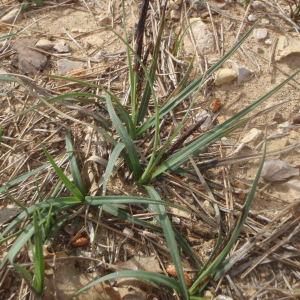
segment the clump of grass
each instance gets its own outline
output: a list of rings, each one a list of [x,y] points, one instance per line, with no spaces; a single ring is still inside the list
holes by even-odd
[[[108,90],[103,89],[103,93],[99,96],[92,92],[80,93],[72,93],[41,100],[45,104],[58,101],[79,98],[85,101],[96,97],[105,108],[111,126],[107,126],[107,119],[100,122],[101,130],[113,148],[101,181],[102,196],[91,196],[82,178],[73,147],[71,134],[66,135],[66,146],[72,179],[67,176],[57,164],[49,152],[45,150],[45,155],[60,180],[60,185],[69,192],[67,196],[61,194],[60,189],[54,188],[51,196],[28,208],[22,207],[23,211],[2,231],[0,243],[15,239],[2,263],[2,267],[8,262],[18,271],[37,295],[43,295],[44,269],[42,246],[67,219],[67,209],[87,205],[100,207],[109,214],[148,229],[163,233],[178,276],[177,280],[160,274],[138,271],[126,271],[114,273],[96,279],[77,292],[80,293],[101,282],[121,277],[135,277],[161,285],[176,291],[182,299],[198,299],[208,283],[216,277],[223,268],[230,251],[238,239],[254,199],[264,158],[261,163],[257,174],[240,215],[232,232],[224,238],[222,243],[217,243],[212,255],[208,262],[201,268],[198,258],[186,240],[174,229],[168,216],[166,207],[176,205],[162,200],[155,187],[155,182],[169,172],[173,172],[184,166],[190,159],[241,125],[252,111],[278,91],[290,80],[296,76],[297,72],[222,124],[201,135],[185,146],[182,130],[186,125],[186,121],[195,101],[192,101],[183,120],[171,133],[163,143],[160,137],[165,128],[160,125],[162,120],[176,109],[195,92],[203,87],[207,79],[233,55],[252,32],[252,27],[229,52],[203,74],[198,76],[189,83],[185,83],[160,106],[154,87],[164,24],[164,12],[163,14],[150,66],[141,56],[137,56],[129,43],[125,25],[125,38],[118,35],[126,44],[130,92],[130,107],[121,104],[121,99]],[[122,156],[126,168],[130,169],[133,178],[132,183],[143,189],[147,197],[106,195],[107,184],[117,161]],[[157,215],[156,225],[139,219],[126,212],[120,204],[142,205]],[[186,286],[180,249],[192,259],[200,271],[190,289]],[[17,264],[16,259],[19,252],[30,243],[34,243],[34,271],[27,270]],[[0,189],[2,193],[33,175],[46,169],[49,165],[44,165],[9,182]],[[151,148],[144,156],[136,145],[151,139]],[[99,88],[98,85],[72,78],[62,77],[60,79],[76,82],[89,88]],[[133,59],[139,63],[140,69],[133,64]],[[150,104],[154,107],[154,111],[149,111]],[[191,67],[184,77],[188,78]],[[176,145],[174,150],[174,143],[179,140]],[[25,224],[19,229],[21,224]]]

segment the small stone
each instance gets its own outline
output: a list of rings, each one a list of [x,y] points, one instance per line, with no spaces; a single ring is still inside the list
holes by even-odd
[[[249,14],[247,19],[248,19],[249,22],[254,22],[258,20],[258,17],[254,14]]]
[[[0,20],[0,22],[11,24],[16,20],[16,18],[18,19],[19,18],[21,14],[20,12],[20,8],[15,8],[13,9],[3,16]]]
[[[260,1],[253,1],[251,6],[252,6],[253,9],[258,10],[265,10],[266,8],[265,4]]]
[[[68,60],[70,59],[61,59],[57,61],[57,63],[58,73],[61,75],[65,75],[73,71],[83,69],[85,65],[83,62]]]
[[[208,26],[200,19],[202,18],[191,18],[190,21],[190,28],[193,34],[194,40],[198,51],[202,54],[208,54],[213,52],[214,50],[214,43],[215,43],[213,34],[210,30]],[[184,37],[183,41],[184,47],[185,52],[189,54],[194,54],[195,48],[194,50],[194,45],[193,40],[189,33],[189,31],[188,30]]]
[[[268,35],[268,32],[266,28],[256,28],[258,29],[254,29],[253,33],[254,37],[259,41],[262,41],[266,39]]]
[[[36,43],[35,47],[45,50],[49,50],[53,49],[54,45],[55,44],[47,39],[43,39],[45,38],[41,39]]]
[[[282,181],[294,176],[299,176],[299,169],[296,168],[292,166],[284,161],[277,159],[273,159],[269,160],[265,160],[262,170],[261,175],[263,179],[269,182],[273,182]]]
[[[17,52],[12,63],[15,67],[19,69],[22,73],[26,74],[35,75],[43,70],[47,65],[48,61],[48,57],[44,54],[39,52],[32,49],[36,44],[36,40],[31,38],[21,38],[14,41],[13,49]]]
[[[56,43],[53,48],[59,53],[65,53],[70,52],[70,48],[68,44],[64,41],[60,41]]]
[[[252,78],[253,74],[253,72],[247,68],[245,67],[239,67],[237,68],[238,80],[238,84],[240,84],[248,81]]]
[[[180,223],[180,218],[173,216],[172,217],[172,222],[175,224],[179,225]]]
[[[267,45],[272,45],[273,42],[272,39],[266,39],[264,43]]]
[[[300,39],[298,38],[288,38],[284,36],[280,36],[278,40],[277,47],[276,56],[275,54],[275,59],[278,61],[285,58],[293,55],[293,58],[300,58]]]
[[[238,75],[236,71],[232,69],[228,68],[222,68],[217,71],[216,70],[215,79],[215,85],[218,86],[225,84],[227,84],[231,83],[235,80],[237,79]]]

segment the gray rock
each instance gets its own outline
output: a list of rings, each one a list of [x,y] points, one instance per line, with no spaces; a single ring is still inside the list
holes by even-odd
[[[251,5],[253,9],[258,10],[265,10],[266,8],[265,4],[261,1],[260,1],[256,0],[258,1],[253,1]]]
[[[12,64],[19,69],[22,73],[31,75],[35,75],[43,70],[46,66],[48,62],[48,57],[44,54],[39,52],[32,49],[36,44],[36,40],[31,38],[21,38],[16,40],[13,46],[13,50],[15,50],[16,54],[13,59]]]
[[[45,50],[52,50],[54,46],[54,43],[50,41],[47,39],[43,39],[45,38],[41,39],[36,43],[35,47]]]
[[[222,68],[215,72],[215,81],[214,81],[216,86],[220,86],[220,85],[232,83],[233,81],[237,79],[238,75],[236,71],[232,69],[228,68]]]
[[[200,19],[202,18],[191,18],[190,20],[190,24],[191,24],[190,28],[193,34],[196,46],[198,51],[202,54],[208,54],[214,51],[214,37],[208,26]],[[189,31],[187,31],[187,33],[184,37],[183,44],[184,42],[184,50],[189,54],[194,54],[194,46],[193,41],[190,36]]]
[[[64,41],[60,41],[56,43],[53,48],[59,53],[65,53],[70,52],[70,48],[68,44]]]
[[[85,65],[83,62],[75,61],[74,61],[67,59],[64,58],[57,61],[57,63],[58,73],[61,75],[65,75],[71,72],[76,70],[83,69]]]
[[[1,16],[0,22],[6,23],[10,24],[14,22],[16,18],[18,19],[21,15],[22,14],[18,12],[20,12],[20,8],[15,8],[11,10],[2,17]]]
[[[286,162],[278,159],[272,159],[270,160],[265,160],[261,174],[261,175],[263,179],[269,182],[275,182],[282,181],[294,176],[299,176],[299,169],[296,168],[292,166]]]
[[[237,68],[238,80],[238,84],[239,84],[249,81],[253,76],[253,72],[247,68],[245,67],[239,67]]]
[[[254,29],[253,34],[255,38],[259,41],[262,41],[266,39],[268,35],[268,30],[265,28],[256,28],[258,29]]]

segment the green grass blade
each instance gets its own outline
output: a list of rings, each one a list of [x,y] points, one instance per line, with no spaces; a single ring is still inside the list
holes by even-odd
[[[10,248],[8,252],[6,257],[2,260],[0,268],[1,270],[7,260],[9,260],[11,264],[14,264],[14,261],[15,257],[19,252],[26,244],[34,234],[34,228],[32,224],[29,224],[29,225],[25,227],[22,231],[22,232],[14,242],[12,246]]]
[[[141,173],[141,166],[139,160],[139,156],[135,146],[125,127],[123,125],[116,113],[111,100],[111,96],[108,94],[106,94],[106,99],[107,109],[114,126],[126,148],[131,169],[132,169],[135,178],[139,177]]]
[[[262,159],[258,170],[255,178],[252,184],[252,186],[247,196],[244,206],[235,226],[228,241],[226,245],[222,251],[213,261],[213,262],[208,265],[207,268],[202,271],[191,287],[189,291],[193,296],[196,293],[198,288],[202,283],[207,284],[207,277],[213,277],[218,268],[226,258],[229,253],[234,245],[237,241],[243,228],[247,218],[249,214],[250,209],[255,198],[256,191],[259,181],[266,154],[266,148],[265,146]]]
[[[193,81],[173,98],[168,101],[160,110],[160,119],[170,112],[181,103],[194,92],[199,89],[206,79],[210,76],[226,62],[239,48],[249,36],[255,27],[253,26],[236,44],[232,49],[221,58],[218,62],[208,69],[206,73],[200,76]],[[155,122],[155,117],[153,116],[146,121],[139,129],[137,133],[139,135],[143,134],[145,131],[154,126]]]
[[[158,205],[152,205],[153,210],[155,210],[159,215],[158,217],[162,227],[168,248],[169,248],[172,259],[176,269],[180,288],[180,292],[183,298],[184,299],[188,300],[189,298],[188,290],[186,285],[185,280],[183,269],[180,256],[178,249],[174,232],[172,225],[167,215],[166,210],[162,202],[162,204]],[[146,190],[151,198],[161,201],[160,196],[152,186],[145,186]]]
[[[107,184],[111,175],[113,171],[113,169],[121,153],[125,146],[123,143],[119,143],[117,144],[116,144],[113,150],[109,156],[109,157],[105,172],[99,185],[101,186],[102,184],[102,195],[105,195],[106,193]]]
[[[45,267],[44,265],[43,248],[43,244],[42,233],[38,220],[38,216],[36,212],[33,214],[34,232],[34,253],[33,257],[34,265],[34,274],[33,287],[37,294],[40,295],[43,293],[44,287],[44,271]]]
[[[74,183],[70,181],[60,168],[58,166],[50,154],[47,150],[45,150],[45,154],[48,160],[54,169],[57,175],[60,179],[65,185],[68,190],[76,197],[82,201],[84,200],[84,196],[80,190]]]
[[[222,124],[217,126],[213,129],[204,134],[187,146],[182,148],[162,163],[155,171],[152,176],[152,179],[158,176],[164,172],[170,169],[175,169],[187,161],[191,155],[198,153],[211,144],[225,135],[232,131],[238,125],[244,120],[241,119],[252,111],[278,91],[287,83],[297,75],[300,71],[297,71],[292,75],[271,90],[267,93],[255,101],[250,105],[232,117]]]
[[[71,173],[75,184],[79,189],[80,190],[82,195],[84,195],[88,192],[87,191],[86,187],[82,179],[78,166],[74,150],[72,140],[71,134],[69,131],[66,135],[66,149],[68,153],[69,156]]]
[[[158,285],[167,287],[174,290],[179,291],[179,287],[177,281],[162,274],[142,271],[138,271],[126,270],[125,271],[121,271],[109,274],[102,277],[98,278],[95,279],[85,286],[76,292],[78,293],[74,294],[77,295],[100,283],[111,280],[114,280],[120,278],[135,278],[149,282],[151,282]]]

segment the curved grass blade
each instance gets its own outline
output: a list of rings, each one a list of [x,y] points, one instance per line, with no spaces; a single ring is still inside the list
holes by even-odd
[[[129,162],[135,178],[137,178],[140,176],[142,169],[139,160],[139,156],[135,146],[125,127],[124,127],[116,113],[111,100],[111,96],[108,94],[106,94],[106,103],[109,115],[115,127],[115,128],[122,140],[125,145],[127,151]]]
[[[172,226],[165,209],[162,201],[160,205],[151,205],[151,209],[157,212],[159,215],[158,217],[162,227],[168,248],[169,248],[172,259],[176,269],[179,281],[180,291],[182,298],[188,300],[189,298],[188,290],[186,285],[185,280],[183,269],[180,256],[178,249],[174,232]],[[156,191],[152,186],[145,186],[146,189],[151,198],[161,201],[161,199],[159,195]]]
[[[79,189],[80,190],[82,195],[84,195],[88,192],[87,191],[85,184],[83,182],[78,166],[74,151],[71,134],[70,131],[66,134],[66,149],[68,153],[69,156],[71,173],[75,184]]]
[[[160,109],[160,113],[159,117],[160,119],[170,112],[181,103],[190,95],[201,87],[203,82],[209,77],[227,61],[239,48],[249,36],[253,30],[255,25],[254,24],[235,45],[231,50],[227,53],[215,64],[211,67],[202,75],[197,78],[193,81],[179,93],[175,97],[171,99]],[[155,122],[155,118],[154,116],[150,118],[138,129],[137,134],[138,136],[144,133],[145,131],[154,126]]]
[[[111,280],[114,280],[118,278],[136,278],[140,280],[144,280],[148,282],[151,282],[155,284],[167,287],[174,290],[178,292],[179,290],[179,286],[176,280],[173,279],[161,274],[157,273],[147,272],[143,271],[139,271],[125,270],[126,271],[121,271],[109,274],[105,276],[98,278],[95,279],[85,286],[76,292],[75,296],[79,294],[100,283]]]
[[[65,185],[68,190],[76,197],[80,200],[82,201],[84,200],[84,196],[80,190],[74,183],[70,181],[60,168],[58,166],[50,154],[47,150],[44,150],[47,158],[54,169],[57,175]]]
[[[297,71],[292,75],[271,90],[267,93],[255,101],[247,107],[232,117],[222,124],[217,126],[211,130],[201,136],[187,146],[182,148],[170,157],[159,166],[154,172],[152,176],[152,179],[158,176],[164,172],[170,169],[175,169],[187,161],[191,155],[198,153],[220,138],[227,134],[233,130],[242,122],[243,122],[242,118],[244,117],[252,111],[278,91],[287,83],[297,75],[300,71]]]
[[[125,146],[123,143],[117,143],[114,148],[109,157],[105,172],[99,185],[100,187],[102,184],[102,195],[104,195],[106,194],[106,190],[107,184],[111,175],[113,171],[113,169],[121,153]]]
[[[226,258],[232,248],[237,241],[249,214],[250,209],[255,198],[256,191],[260,177],[266,154],[266,147],[265,145],[263,156],[261,160],[260,165],[255,178],[252,184],[251,189],[248,194],[243,208],[241,213],[236,223],[236,225],[232,232],[228,241],[221,253],[202,271],[189,290],[190,294],[194,295],[197,291],[199,287],[202,283],[207,284],[207,280],[209,277],[213,277],[215,273],[219,267]]]

